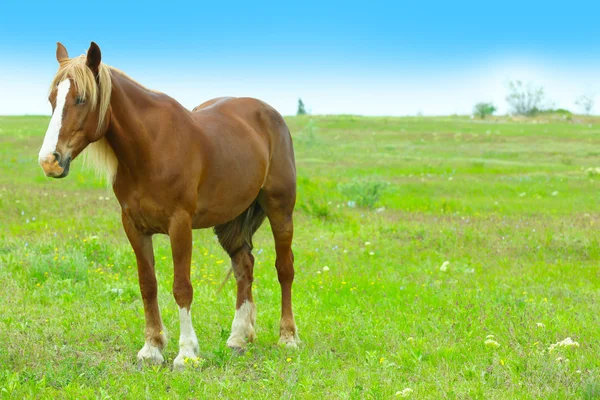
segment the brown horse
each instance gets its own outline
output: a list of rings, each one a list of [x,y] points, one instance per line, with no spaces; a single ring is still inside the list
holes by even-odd
[[[68,175],[70,163],[84,150],[95,165],[104,169],[122,209],[122,224],[136,256],[139,281],[146,321],[145,344],[138,354],[138,359],[159,363],[164,361],[162,353],[167,341],[158,305],[152,235],[158,233],[169,234],[174,264],[173,294],[179,307],[180,325],[180,349],[173,366],[182,367],[186,358],[197,358],[199,344],[191,322],[193,291],[190,275],[193,229],[213,227],[221,245],[229,255],[237,286],[236,312],[227,346],[243,350],[247,341],[253,341],[256,310],[252,296],[254,258],[252,254],[252,237],[265,218],[269,219],[275,241],[277,274],[281,287],[282,302],[280,328],[280,344],[296,348],[298,340],[291,304],[291,290],[294,277],[292,245],[293,227],[292,216],[296,194],[296,174],[292,141],[289,130],[281,115],[269,105],[253,98],[221,98],[207,101],[190,112],[169,96],[147,89],[118,70],[101,63],[101,51],[93,41],[86,55],[70,58],[64,46],[58,42],[56,54],[59,69],[51,85],[49,98],[53,112],[39,155],[39,162],[48,177],[61,178]]]

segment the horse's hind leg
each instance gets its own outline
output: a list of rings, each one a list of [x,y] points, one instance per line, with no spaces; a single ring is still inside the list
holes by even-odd
[[[249,248],[245,247],[233,255],[231,259],[233,271],[237,284],[237,291],[236,310],[231,330],[231,334],[227,341],[228,347],[240,350],[244,349],[246,344],[246,339],[250,342],[254,341],[256,337],[254,329],[256,318],[256,307],[252,298],[253,269],[254,265],[254,258],[250,252]]]
[[[296,348],[299,341],[292,308],[292,285],[294,278],[294,256],[291,248],[293,235],[293,220],[292,216],[295,200],[295,184],[285,190],[277,191],[264,189],[258,201],[268,217],[274,237],[276,253],[276,267],[281,289],[282,302],[281,307],[280,334],[279,344],[287,347]]]
[[[246,340],[253,342],[256,337],[254,329],[256,317],[256,308],[252,296],[253,271],[254,267],[254,258],[251,253],[252,245],[252,235],[264,220],[265,214],[258,204],[253,203],[247,211],[232,221],[215,227],[215,231],[223,248],[227,251],[231,258],[232,269],[237,283],[237,291],[236,310],[231,330],[231,334],[227,341],[227,345],[232,349],[242,350],[246,347]]]

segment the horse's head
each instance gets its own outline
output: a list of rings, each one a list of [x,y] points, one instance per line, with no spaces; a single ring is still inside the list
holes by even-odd
[[[93,41],[86,55],[73,58],[69,58],[66,48],[62,44],[57,43],[56,57],[60,67],[51,85],[49,98],[53,111],[52,116],[39,155],[39,162],[47,177],[62,178],[68,175],[70,164],[88,145],[102,138],[107,128],[111,88],[110,73],[108,67],[101,63],[101,50]]]

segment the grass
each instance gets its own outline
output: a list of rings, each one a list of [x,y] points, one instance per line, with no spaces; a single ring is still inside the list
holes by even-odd
[[[192,274],[195,288],[194,321],[203,360],[185,372],[173,372],[169,367],[177,353],[178,310],[171,294],[172,266],[167,237],[155,238],[160,305],[170,338],[164,367],[138,369],[134,356],[143,344],[143,315],[133,255],[120,226],[119,207],[111,192],[76,160],[67,180],[47,180],[35,162],[48,121],[47,117],[0,117],[0,333],[0,398],[298,398],[383,399],[393,397],[471,399],[599,398],[600,394],[599,207],[600,121],[592,119],[515,121],[499,118],[481,121],[458,117],[434,118],[367,118],[351,116],[302,117],[287,118],[296,141],[299,198],[296,216],[294,306],[302,344],[297,352],[276,347],[280,302],[271,235],[266,225],[256,235],[255,299],[258,307],[257,340],[243,356],[231,353],[225,346],[234,312],[234,284],[231,280],[219,295],[217,289],[229,262],[210,231],[195,231]],[[374,197],[357,182],[378,182],[386,187]],[[579,346],[548,348],[570,336]],[[370,198],[362,208],[358,202],[362,194]]]

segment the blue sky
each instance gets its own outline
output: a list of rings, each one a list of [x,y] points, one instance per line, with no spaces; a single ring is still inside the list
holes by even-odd
[[[4,0],[0,17],[0,114],[50,114],[50,108],[46,100],[47,87],[57,67],[54,55],[56,41],[61,41],[73,56],[84,53],[92,39],[100,45],[105,63],[121,69],[145,85],[169,94],[190,108],[212,97],[227,95],[258,97],[272,104],[284,114],[293,114],[300,96],[314,114],[345,113],[372,115],[468,114],[477,101],[493,101],[505,112],[506,83],[513,78],[531,81],[546,88],[549,97],[557,106],[576,109],[573,101],[579,94],[600,92],[600,25],[597,21],[600,3],[590,1],[553,4],[547,1],[465,2],[318,2],[306,1],[284,2],[170,2],[130,4],[126,2],[94,2],[26,3],[22,1]]]

